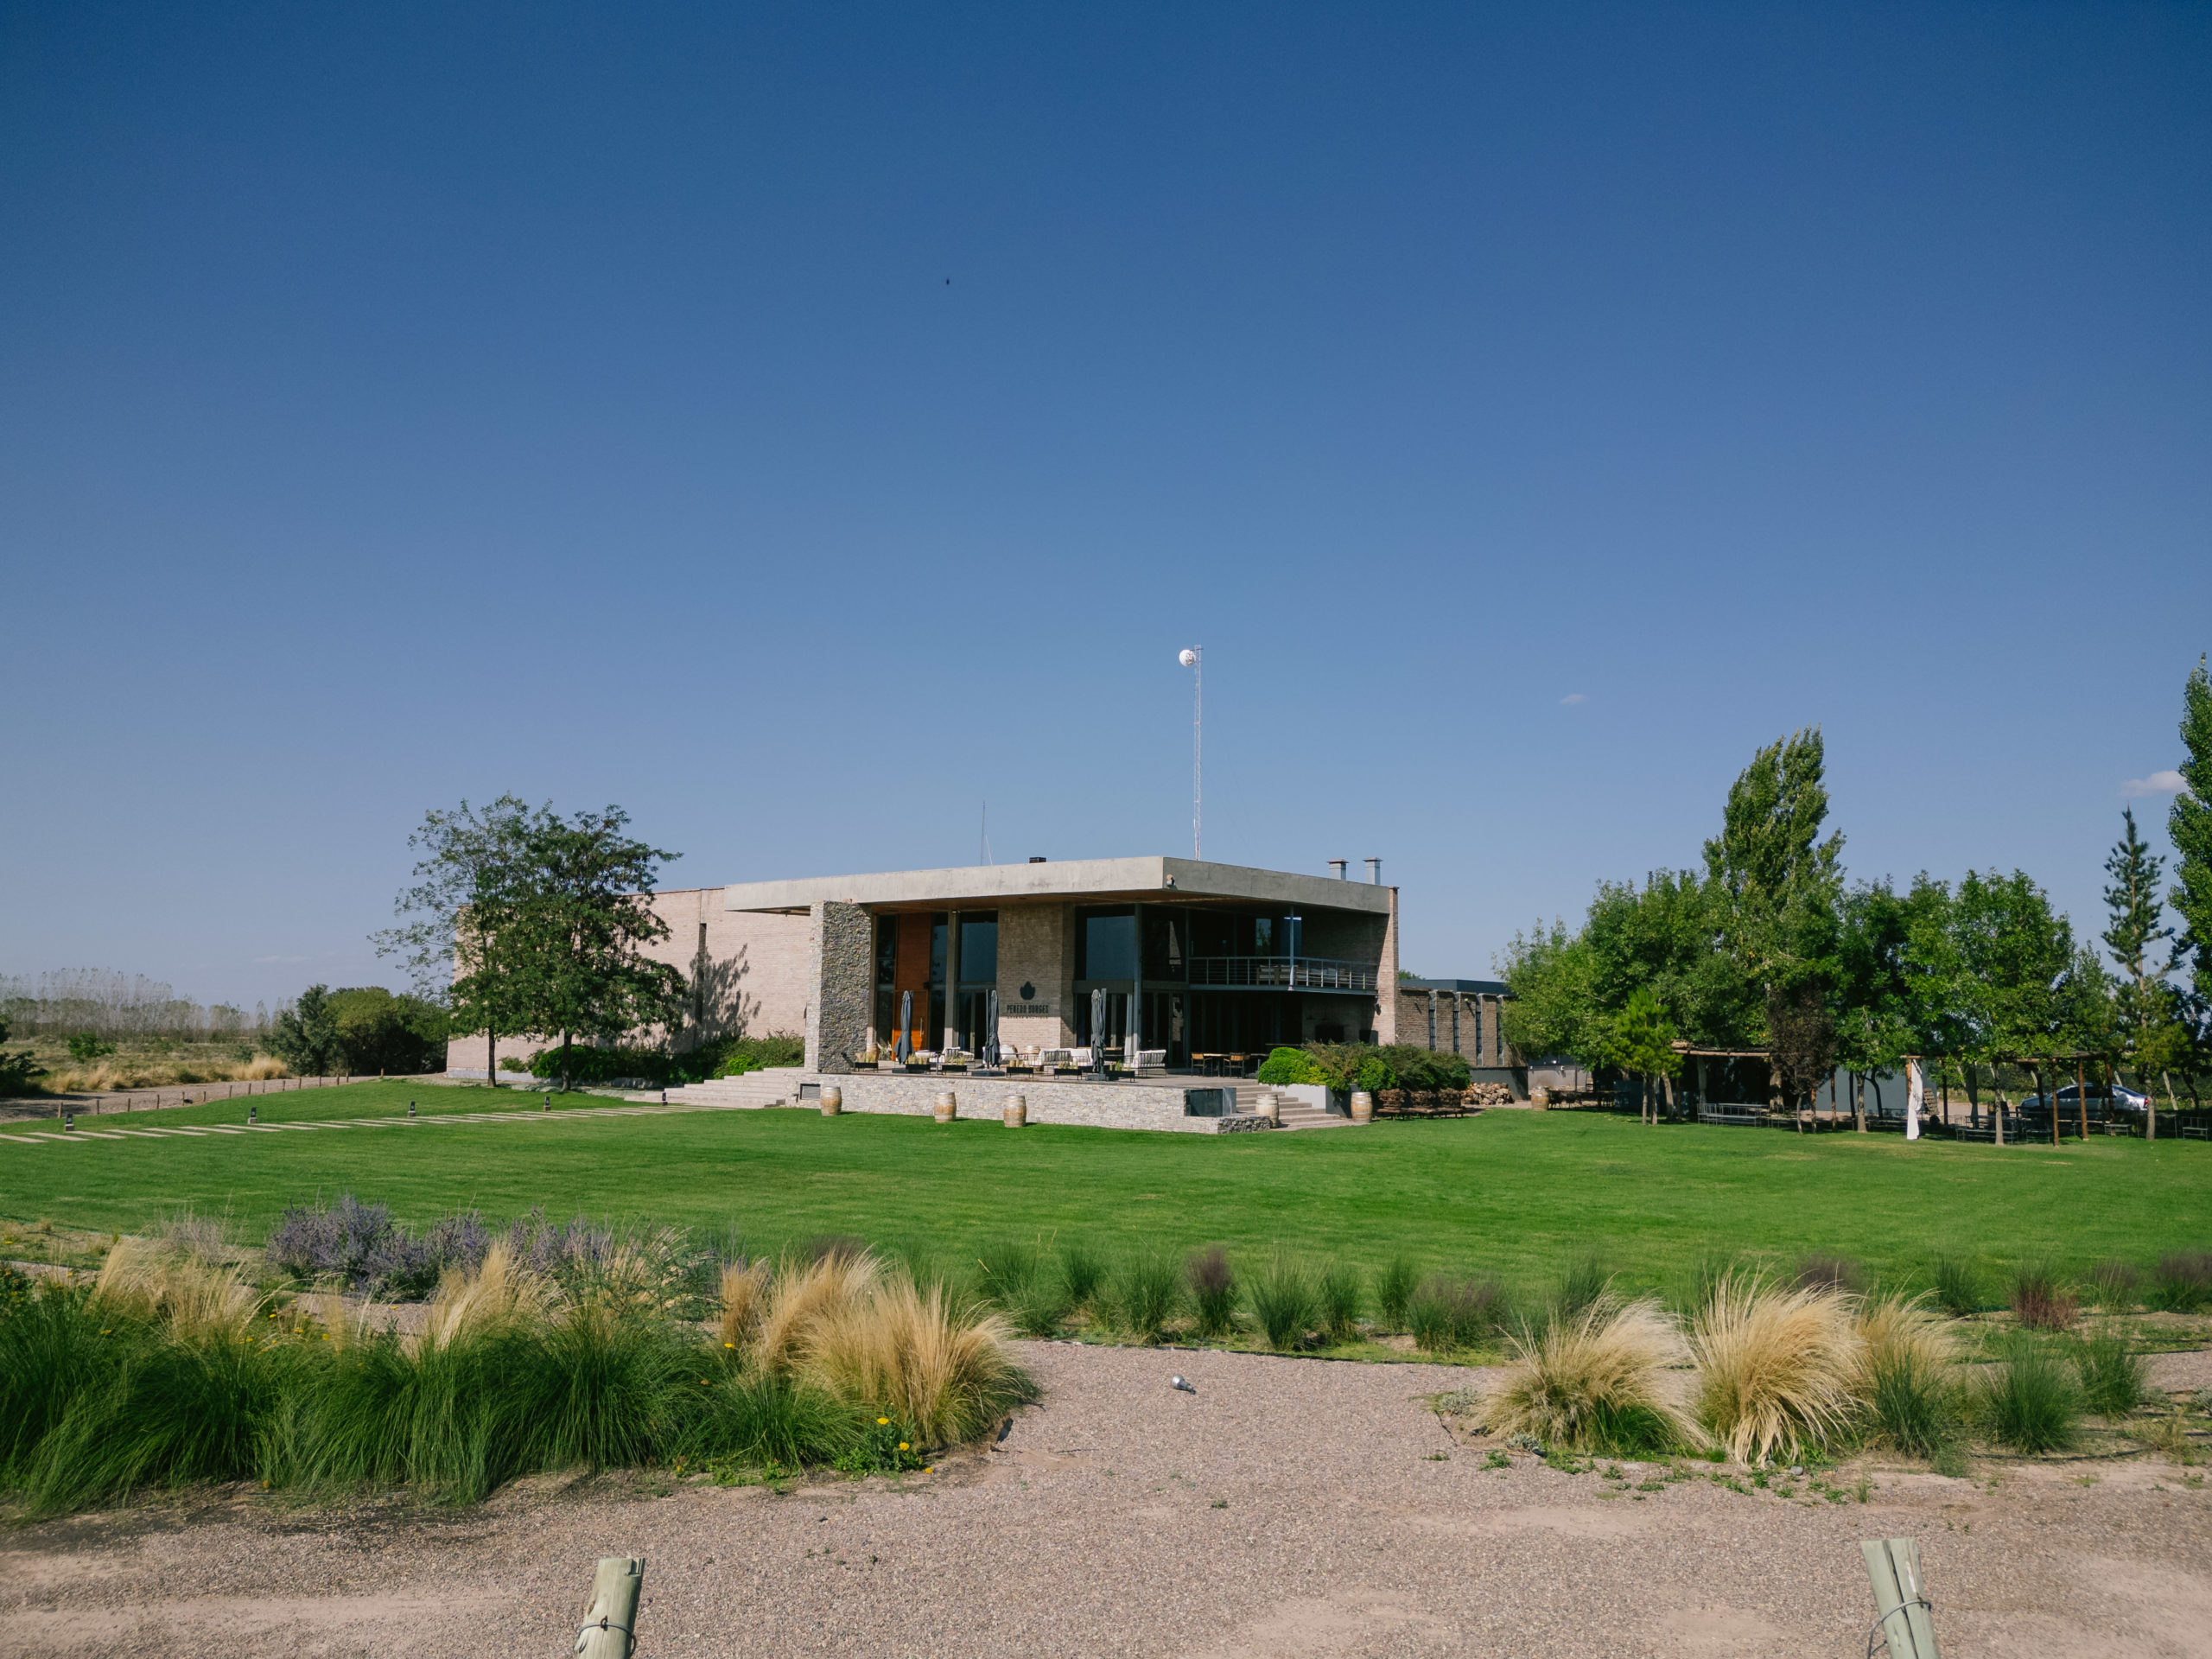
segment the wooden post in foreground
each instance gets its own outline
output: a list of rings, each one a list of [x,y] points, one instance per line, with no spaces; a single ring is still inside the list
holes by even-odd
[[[628,1659],[635,1647],[635,1630],[641,1594],[644,1562],[641,1558],[608,1557],[598,1560],[591,1593],[574,1649],[578,1659]]]

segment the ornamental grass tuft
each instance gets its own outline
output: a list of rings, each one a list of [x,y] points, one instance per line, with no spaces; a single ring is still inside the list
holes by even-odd
[[[1550,1319],[1539,1330],[1525,1326],[1508,1336],[1510,1360],[1504,1374],[1483,1396],[1485,1425],[1495,1436],[1530,1435],[1549,1450],[1629,1454],[1664,1450],[1702,1440],[1697,1427],[1666,1395],[1663,1373],[1682,1353],[1679,1332],[1655,1300],[1643,1300],[1617,1306],[1603,1300],[1569,1318]]]
[[[1472,1346],[1507,1329],[1512,1314],[1505,1292],[1496,1282],[1434,1275],[1424,1282],[1408,1310],[1408,1325],[1418,1347],[1431,1353],[1447,1353]]]
[[[2012,1285],[2010,1304],[2020,1325],[2027,1329],[2050,1332],[2064,1331],[2075,1322],[2079,1305],[2054,1268],[2044,1263],[2029,1263],[2016,1270]]]
[[[1851,1300],[1838,1291],[1776,1287],[1754,1273],[1729,1274],[1690,1328],[1689,1342],[1698,1369],[1698,1417],[1737,1461],[1764,1461],[1778,1452],[1823,1446],[1845,1433],[1858,1405],[1856,1389],[1864,1367],[1863,1344],[1854,1326]]]
[[[2196,1313],[2212,1306],[2212,1252],[2178,1252],[2162,1256],[2152,1279],[2147,1299],[2151,1306],[2160,1310],[2180,1313]]]
[[[2138,1304],[2141,1276],[2138,1268],[2126,1262],[2109,1260],[2099,1263],[2090,1273],[2086,1283],[2091,1299],[2100,1309],[2111,1313],[2132,1311]]]
[[[2083,1402],[2079,1387],[2057,1353],[2024,1334],[2009,1334],[2000,1351],[2000,1362],[1988,1367],[1974,1394],[1974,1411],[1989,1438],[2019,1452],[2033,1455],[2067,1449],[2076,1442]]]
[[[1192,1253],[1185,1262],[1185,1273],[1195,1312],[1196,1333],[1203,1338],[1217,1338],[1229,1334],[1235,1328],[1239,1286],[1224,1246],[1216,1244]]]
[[[1360,1307],[1360,1278],[1355,1268],[1332,1256],[1324,1262],[1314,1280],[1317,1324],[1325,1341],[1335,1344],[1348,1342],[1355,1338]]]
[[[1860,1346],[1861,1374],[1857,1386],[1869,1433],[1902,1452],[1947,1467],[1957,1461],[1961,1427],[1959,1386],[1956,1376],[1957,1344],[1954,1328],[1914,1298],[1890,1296],[1862,1305],[1855,1323]]]
[[[2139,1410],[2152,1397],[2149,1363],[2119,1331],[2107,1328],[2081,1336],[2072,1354],[2087,1409],[2109,1420],[2123,1419]]]
[[[1146,1342],[1157,1341],[1181,1308],[1182,1279],[1179,1262],[1169,1253],[1154,1246],[1141,1245],[1128,1251],[1116,1262],[1110,1279],[1109,1294],[1116,1322],[1125,1332]]]
[[[1392,1256],[1375,1276],[1375,1304],[1381,1324],[1388,1330],[1401,1331],[1406,1329],[1409,1306],[1418,1287],[1420,1275],[1412,1258],[1402,1250]]]
[[[1979,1312],[1984,1304],[1984,1294],[1980,1276],[1971,1259],[1953,1253],[1936,1256],[1932,1264],[1934,1296],[1937,1305],[1952,1316],[1962,1318]]]
[[[1301,1345],[1306,1332],[1316,1324],[1317,1301],[1313,1276],[1305,1266],[1278,1245],[1265,1270],[1250,1280],[1247,1294],[1252,1314],[1273,1349],[1284,1352]]]

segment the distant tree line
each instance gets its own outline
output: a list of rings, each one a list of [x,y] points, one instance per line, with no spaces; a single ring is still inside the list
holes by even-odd
[[[79,968],[32,976],[0,976],[0,1015],[24,1034],[87,1033],[105,1040],[162,1039],[199,1042],[252,1036],[268,1028],[270,1018],[262,1004],[251,1013],[229,1004],[202,1005],[177,995],[169,983],[111,970]]]
[[[2128,1070],[2172,1100],[2177,1079],[2196,1102],[2197,1077],[2212,1062],[2212,687],[2202,660],[2184,686],[2183,787],[2169,813],[2175,880],[2162,894],[2166,862],[2143,841],[2130,808],[2107,864],[2105,961],[2025,872],[1969,871],[1953,882],[1922,873],[1901,890],[1889,879],[1848,882],[1841,866],[1842,835],[1824,832],[1828,807],[1821,733],[1802,730],[1759,751],[1730,790],[1719,833],[1704,844],[1702,869],[1654,871],[1643,884],[1603,882],[1579,929],[1554,924],[1515,938],[1497,964],[1512,993],[1503,1012],[1506,1036],[1524,1055],[1560,1058],[1647,1079],[1649,1095],[1682,1068],[1675,1046],[1769,1051],[1779,1094],[1802,1103],[1839,1065],[1862,1074],[1895,1068],[1908,1053],[1956,1065],[1972,1096],[1981,1069],[2007,1063],[2032,1074],[2045,1095],[2082,1055]]]

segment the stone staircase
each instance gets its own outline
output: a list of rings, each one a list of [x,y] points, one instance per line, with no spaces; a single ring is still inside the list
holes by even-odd
[[[736,1077],[712,1079],[667,1090],[668,1103],[736,1108],[760,1108],[795,1102],[802,1069],[798,1067],[766,1068]]]
[[[1350,1126],[1350,1118],[1333,1115],[1286,1093],[1277,1093],[1279,1125],[1284,1130],[1326,1128]],[[1235,1084],[1235,1108],[1239,1116],[1251,1116],[1258,1112],[1261,1095],[1268,1091],[1267,1087],[1247,1079]]]

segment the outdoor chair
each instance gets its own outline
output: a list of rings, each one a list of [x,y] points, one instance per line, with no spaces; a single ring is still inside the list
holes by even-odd
[[[1163,1049],[1139,1049],[1136,1055],[1135,1074],[1141,1076],[1162,1074],[1166,1070],[1166,1051]]]
[[[1079,1047],[1071,1051],[1071,1062],[1077,1071],[1087,1071],[1091,1069],[1096,1061],[1096,1051],[1090,1047]]]

